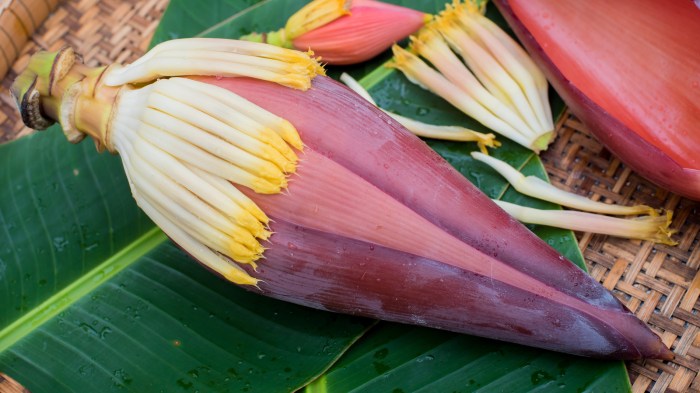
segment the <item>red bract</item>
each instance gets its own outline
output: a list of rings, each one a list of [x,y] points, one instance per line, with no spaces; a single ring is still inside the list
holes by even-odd
[[[403,39],[423,26],[427,14],[407,8],[370,0],[354,0],[349,10],[350,14],[339,18],[325,25],[294,38],[292,42],[294,47],[303,51],[310,49],[326,63],[337,65],[353,64],[368,60],[387,49],[394,43]]]
[[[261,280],[258,285],[263,294],[311,307],[467,333],[581,355],[623,358],[656,357],[667,358],[673,355],[652,332],[605,289],[496,206],[491,201],[422,142],[370,104],[332,80],[321,76],[315,78],[310,90],[303,92],[260,81],[240,78],[197,78],[230,90],[292,122],[299,131],[305,145],[297,173],[291,176],[288,192],[271,196],[246,192],[271,217],[273,234],[257,271],[248,271]]]
[[[522,0],[496,0],[495,3],[530,53],[545,71],[550,81],[572,110],[595,136],[623,161],[649,180],[672,191],[700,201],[700,134],[698,127],[700,120],[700,12],[691,1],[656,2],[651,0],[639,1],[613,1],[609,2]]]

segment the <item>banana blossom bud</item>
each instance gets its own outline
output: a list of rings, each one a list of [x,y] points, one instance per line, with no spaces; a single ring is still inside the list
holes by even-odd
[[[240,38],[245,40],[270,43],[274,45],[306,51],[311,50],[326,63],[334,65],[356,64],[367,60],[386,50],[394,43],[405,38],[419,29],[427,21],[431,19],[430,15],[407,8],[372,0],[314,0],[290,17],[285,27],[279,30],[263,34],[253,33]]]
[[[121,155],[137,203],[181,247],[208,268],[251,291],[311,307],[400,322],[429,326],[588,356],[629,358],[674,356],[661,340],[604,288],[502,210],[413,134],[343,85],[319,74],[319,65],[305,54],[258,43],[196,39],[171,41],[128,67],[90,68],[77,63],[70,50],[38,56],[12,88],[28,123],[40,127],[58,120],[72,142],[87,133],[103,148]],[[208,64],[216,70],[205,77]],[[225,68],[230,76],[222,78],[220,71]]]

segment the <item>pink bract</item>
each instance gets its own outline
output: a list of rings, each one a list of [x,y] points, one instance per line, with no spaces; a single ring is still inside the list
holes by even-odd
[[[425,14],[421,12],[407,8],[370,0],[353,1],[350,11],[351,14],[340,18],[321,27],[300,36],[293,40],[294,47],[303,51],[310,49],[324,62],[335,65],[355,64],[369,59],[388,49],[392,44],[403,39],[423,26],[425,19]]]

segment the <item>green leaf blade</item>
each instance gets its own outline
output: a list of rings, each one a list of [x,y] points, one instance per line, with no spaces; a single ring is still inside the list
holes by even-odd
[[[8,302],[0,316],[0,330],[74,281],[154,227],[131,199],[128,185],[124,180],[119,158],[94,154],[94,147],[87,143],[77,146],[68,145],[58,128],[54,127],[42,134],[34,135],[0,147],[0,155],[5,171],[0,173],[4,187],[0,189],[0,218],[6,247],[0,248],[0,277],[5,285],[0,287],[0,298]]]
[[[467,392],[488,392],[501,391],[508,392],[591,391],[590,386],[606,386],[605,392],[624,392],[629,390],[626,371],[620,362],[581,358],[475,337],[388,323],[381,323],[348,351],[330,371],[307,388],[306,392],[442,392],[446,391]]]
[[[151,46],[164,41],[180,38],[193,37],[214,26],[220,23],[229,17],[256,5],[262,0],[222,0],[192,3],[190,0],[171,0],[165,12],[151,41]]]

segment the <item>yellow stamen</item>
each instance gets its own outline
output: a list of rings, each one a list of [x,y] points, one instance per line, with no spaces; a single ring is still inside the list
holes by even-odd
[[[172,78],[170,82],[208,96],[206,97],[199,95],[193,97],[193,101],[203,100],[196,108],[203,110],[216,118],[245,133],[273,146],[288,159],[294,163],[297,159],[296,154],[289,148],[288,143],[301,151],[303,145],[296,129],[289,121],[271,113],[243,98],[223,88],[183,78]],[[230,115],[232,111],[236,113],[235,119]]]
[[[192,166],[188,166],[188,168],[227,196],[232,200],[240,207],[250,214],[257,223],[268,224],[270,219],[265,214],[253,201],[240,191],[232,184],[222,178]],[[242,221],[246,222],[250,219],[246,218]],[[262,237],[257,234],[254,235],[257,237]],[[241,225],[248,226],[241,222]]]
[[[230,77],[245,76],[275,82],[291,87],[304,90],[309,89],[313,76],[325,73],[322,67],[307,54],[265,44],[230,40],[192,38],[171,41],[158,45],[141,58],[126,67],[110,69],[105,78],[105,84],[109,86],[149,82],[162,77],[190,75],[212,75]]]
[[[181,162],[185,162],[211,172],[217,172],[221,176],[237,183],[253,189],[257,191],[255,187],[259,184],[269,183],[271,188],[276,189],[281,189],[286,182],[284,175],[280,171],[280,176],[276,179],[268,180],[219,158],[187,142],[149,125],[145,123],[141,129],[141,136],[152,144],[168,154],[163,155],[158,152],[154,152],[164,164],[178,165],[178,168],[183,167]],[[146,148],[139,144],[136,148]]]
[[[429,61],[449,80],[456,86],[472,97],[485,108],[512,127],[516,131],[526,136],[535,132],[508,106],[504,104],[485,89],[474,76],[451,50],[434,25],[422,29],[418,37],[413,39],[412,48],[420,55]]]
[[[175,203],[220,231],[229,235],[251,250],[259,250],[261,246],[248,229],[240,226],[232,219],[238,213],[236,204],[232,209],[231,203],[226,203],[225,207],[218,205],[214,206],[213,203],[223,198],[212,198],[205,200],[201,199],[202,192],[196,195],[169,177],[167,173],[163,173],[149,163],[146,158],[133,159],[137,164],[136,172],[144,177],[159,191]]]
[[[225,89],[210,85],[199,83],[183,78],[177,78],[176,82],[180,83],[190,88],[204,93],[229,106],[229,108],[237,112],[245,115],[246,121],[256,122],[261,128],[256,129],[258,133],[257,138],[272,144],[286,157],[292,161],[296,161],[296,155],[284,142],[299,150],[303,150],[303,144],[299,135],[295,127],[288,121]],[[265,128],[269,128],[279,136],[283,140],[267,134]],[[234,127],[240,123],[236,120],[235,124],[228,123]],[[227,115],[226,119],[220,120],[225,121],[231,117]]]
[[[233,145],[226,143],[222,139],[167,114],[148,107],[143,113],[142,122],[160,131],[158,134],[167,133],[179,139],[173,139],[166,136],[166,140],[182,145],[192,146],[223,160],[252,174],[273,181],[278,181],[286,176],[284,172],[272,163],[249,153]]]
[[[302,52],[280,48],[275,46],[245,41],[216,38],[186,38],[166,41],[157,45],[144,55],[131,64],[138,66],[163,53],[173,51],[190,51],[203,50],[219,52],[228,52],[263,58],[279,60],[290,63],[308,63],[312,60],[309,53]]]
[[[495,200],[495,202],[509,214],[521,222],[525,223],[550,226],[578,231],[605,234],[618,237],[647,240],[669,245],[678,244],[670,237],[676,231],[669,229],[672,218],[672,212],[667,212],[666,216],[645,216],[626,219],[612,217],[591,213],[574,211],[546,210],[532,208]]]
[[[288,160],[278,151],[273,147],[232,127],[225,123],[196,108],[191,106],[189,102],[184,103],[177,100],[180,99],[186,100],[186,97],[177,97],[177,99],[160,94],[156,92],[149,97],[149,106],[155,109],[168,114],[216,136],[256,156],[271,162],[284,171],[288,171],[290,164],[294,166],[294,162]]]
[[[467,0],[463,1],[459,0],[453,0],[452,4],[446,4],[446,9],[440,13],[440,16],[445,16],[454,13],[466,14],[475,15],[481,15],[485,14],[487,1],[483,0]]]
[[[554,137],[551,112],[547,98],[547,84],[543,74],[516,43],[484,16],[485,2],[476,0],[454,0],[435,20],[424,27],[417,36],[411,37],[411,51],[429,61],[438,71],[420,62],[418,58],[395,49],[394,66],[402,71],[412,81],[434,92],[468,115],[491,129],[536,152],[545,149]]]
[[[486,147],[494,148],[498,147],[502,144],[495,139],[495,135],[491,133],[487,134],[481,133],[464,127],[456,126],[444,126],[427,124],[396,114],[385,112],[387,113],[414,134],[422,137],[445,140],[467,142],[476,142],[482,152],[486,154]]]
[[[144,165],[139,165],[135,167],[143,172],[156,183],[160,184],[163,188],[167,187],[180,202],[180,204],[187,205],[191,201],[196,208],[202,202],[230,219],[235,219],[243,212],[241,207],[218,189],[201,179],[184,164],[179,162],[143,138],[136,136],[133,142],[121,143],[120,147],[127,154],[134,155],[136,160]],[[204,215],[201,209],[192,212],[199,215]],[[192,200],[188,193],[193,194],[197,200]],[[250,226],[255,230],[259,226]],[[166,167],[165,164],[171,165]]]
[[[501,175],[520,193],[536,198],[569,207],[590,212],[615,215],[632,215],[643,214],[658,215],[656,211],[647,205],[625,206],[608,204],[594,201],[579,195],[564,191],[545,181],[535,176],[525,176],[514,168],[503,161],[487,155],[474,152],[470,155],[475,159],[486,164]]]
[[[126,171],[138,194],[148,202],[170,221],[179,225],[183,230],[203,244],[241,263],[249,263],[255,260],[264,249],[255,240],[252,249],[243,246],[242,239],[234,238],[232,234],[225,233],[215,228],[208,222],[188,211],[186,206],[179,204],[169,195],[161,190],[141,170],[144,161],[143,156],[133,155],[124,160]],[[139,146],[141,141],[137,140],[135,148]]]
[[[271,146],[293,163],[298,159],[292,150],[278,134],[250,118],[247,114],[232,104],[230,100],[242,98],[227,90],[214,85],[179,78],[175,78],[156,83],[155,92],[180,102],[203,113],[237,131],[257,140],[265,146]],[[201,115],[188,121],[196,124]],[[196,90],[192,86],[199,86]]]
[[[221,275],[225,278],[239,285],[256,285],[259,281],[251,276],[246,272],[231,261],[218,254],[185,232],[180,226],[169,219],[154,207],[138,193],[133,193],[138,204],[146,213],[150,217],[179,245],[195,258],[209,268]]]
[[[544,130],[524,92],[518,84],[490,52],[483,48],[466,32],[457,15],[455,15],[455,19],[442,18],[440,25],[440,31],[452,47],[461,54],[466,63],[484,85],[498,92],[503,98],[508,100],[535,135],[533,139],[537,138],[539,133],[549,132],[553,130]]]
[[[201,243],[215,251],[230,258],[239,263],[248,264],[252,263],[259,258],[263,250],[254,251],[247,248],[230,236],[210,226],[202,220],[183,209],[182,206],[166,204],[167,199],[162,199],[162,195],[148,193],[145,188],[141,188],[147,182],[139,181],[137,176],[134,176],[134,184],[138,185],[143,198],[152,205],[164,215],[177,224],[187,233]]]
[[[521,47],[507,34],[497,25],[487,18],[475,18],[476,22],[490,32],[510,53],[520,64],[524,66],[528,74],[533,78],[540,97],[540,101],[542,105],[547,123],[547,128],[553,128],[553,120],[551,114],[551,110],[549,102],[548,91],[549,88],[547,80],[544,74],[529,56],[522,47]]]
[[[525,59],[529,60],[529,56],[515,56],[512,50],[499,39],[481,23],[493,23],[489,22],[479,22],[487,18],[477,13],[467,14],[463,12],[459,14],[460,23],[472,37],[500,63],[525,94],[527,99],[539,122],[541,129],[553,129],[552,118],[547,99],[543,100],[540,94],[541,84],[544,77],[541,71],[536,67],[528,67]],[[517,47],[517,44],[513,43],[509,46]],[[546,87],[546,79],[543,86]]]

